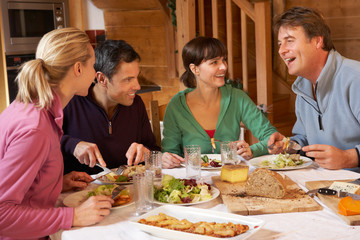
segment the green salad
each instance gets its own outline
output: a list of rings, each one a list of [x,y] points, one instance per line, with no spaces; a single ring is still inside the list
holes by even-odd
[[[179,179],[174,177],[170,175],[163,175],[162,184],[161,188],[155,189],[154,198],[160,202],[167,203],[179,204],[184,203],[191,203],[209,200],[212,198],[211,189],[211,185],[204,183],[197,183],[195,179]]]
[[[262,167],[275,168],[280,168],[291,167],[301,165],[305,162],[301,159],[299,154],[289,154],[285,153],[283,154],[279,154],[276,156],[267,160],[262,161],[259,165]]]

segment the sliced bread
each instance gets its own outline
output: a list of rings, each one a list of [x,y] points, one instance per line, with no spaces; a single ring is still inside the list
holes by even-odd
[[[245,188],[246,195],[252,196],[256,196],[272,198],[280,199],[284,197],[286,193],[286,189],[283,177],[279,173],[263,168],[257,168],[254,172],[250,174],[246,183]]]

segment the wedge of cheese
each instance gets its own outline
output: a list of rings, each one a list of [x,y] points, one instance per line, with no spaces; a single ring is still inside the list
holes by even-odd
[[[354,184],[355,183],[339,182],[335,182],[337,181],[333,182],[329,188],[337,191],[341,191],[351,193],[360,195],[360,185]]]
[[[221,170],[221,179],[222,181],[226,181],[231,183],[242,182],[246,181],[248,176],[249,166],[243,165],[224,165]]]
[[[338,207],[338,211],[340,215],[341,214],[345,216],[359,215],[360,213],[360,200],[355,200],[348,196],[340,200]]]

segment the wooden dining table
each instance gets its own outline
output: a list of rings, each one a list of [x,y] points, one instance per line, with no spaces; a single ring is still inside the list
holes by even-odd
[[[265,220],[265,225],[249,238],[250,240],[261,239],[281,239],[286,240],[321,239],[360,239],[360,226],[350,226],[336,213],[321,202],[319,198],[315,196],[314,198],[323,208],[317,211],[270,214],[255,215],[250,217]],[[61,230],[49,237],[54,240],[68,240],[117,239],[122,239],[126,240],[137,239],[145,240],[150,239],[163,239],[151,235],[144,232],[130,224],[130,220],[136,217],[134,204],[123,208],[111,210],[111,213],[101,222],[92,226],[84,227],[75,227],[69,230]],[[281,173],[287,176],[306,191],[305,183],[309,181],[355,179],[360,178],[360,174],[358,173],[346,170],[329,170],[318,167],[316,163],[306,168],[288,171],[281,171]],[[191,206],[193,207],[207,209],[222,212],[228,212],[227,208],[223,203],[220,196],[211,201]],[[185,168],[181,167],[172,169],[163,169],[163,174],[169,174],[181,179],[185,177]],[[212,184],[212,177],[220,174],[220,170],[202,170],[201,175],[205,182]],[[72,192],[60,194],[57,204],[59,206],[64,206],[62,200]],[[251,165],[248,171],[252,172],[255,168]]]

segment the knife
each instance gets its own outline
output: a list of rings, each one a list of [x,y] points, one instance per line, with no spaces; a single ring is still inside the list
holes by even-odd
[[[349,196],[355,200],[360,200],[360,195],[355,194],[341,191],[339,191],[337,195],[341,198]]]
[[[103,169],[105,172],[109,173],[113,172],[113,171],[106,167],[101,166],[98,162],[96,165],[97,166]]]
[[[112,191],[111,198],[113,199],[119,195],[121,191],[125,189],[127,187],[121,186],[122,187],[118,186]]]
[[[310,195],[310,196],[316,193],[322,194],[325,195],[335,195],[339,193],[335,190],[334,190],[327,188],[319,188],[311,190],[305,193]]]
[[[108,174],[110,172],[106,171],[103,171],[99,173],[94,176],[93,179],[95,180],[103,176]]]

